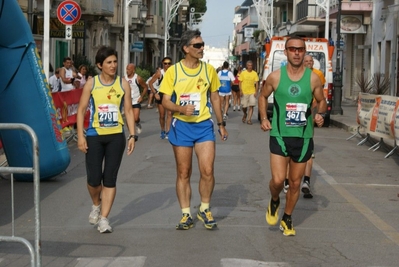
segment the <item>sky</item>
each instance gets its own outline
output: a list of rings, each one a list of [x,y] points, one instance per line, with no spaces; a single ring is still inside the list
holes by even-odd
[[[206,44],[212,47],[223,48],[227,48],[228,46],[229,36],[231,43],[234,27],[233,20],[235,15],[234,12],[236,6],[240,6],[245,0],[207,0],[207,11],[203,17],[203,21],[200,25],[201,36]]]

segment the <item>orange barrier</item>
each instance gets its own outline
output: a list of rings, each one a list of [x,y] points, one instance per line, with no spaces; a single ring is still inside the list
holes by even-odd
[[[53,92],[52,95],[57,114],[57,118],[60,122],[62,128],[76,124],[77,116],[77,110],[80,98],[82,93],[82,89],[75,89],[70,91],[60,92]],[[90,112],[88,109],[85,116],[85,128],[87,128],[89,120]]]

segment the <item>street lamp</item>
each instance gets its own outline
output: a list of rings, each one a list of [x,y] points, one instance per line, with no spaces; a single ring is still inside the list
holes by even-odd
[[[170,25],[173,19],[177,14],[178,10],[180,6],[184,7],[188,7],[189,5],[189,1],[187,0],[165,0],[165,8],[164,19],[165,23],[164,30],[164,56],[168,55],[167,54],[167,42],[169,38],[169,31]]]
[[[145,37],[146,23],[148,8],[147,9],[146,5],[141,5],[140,8],[140,17],[143,23],[143,57],[142,68],[144,68],[146,63],[146,50],[145,52],[146,45],[145,43],[146,39]]]
[[[292,29],[292,24],[290,20],[288,19],[286,23],[286,27],[287,35],[290,35],[291,27]]]
[[[340,47],[341,43],[341,6],[342,0],[338,0],[338,5],[337,20],[336,18],[337,23],[336,27],[337,39],[336,45],[337,49],[336,60],[336,70],[334,79],[333,84],[334,89],[333,94],[333,100],[331,114],[336,115],[334,114],[338,114],[343,115],[343,110],[341,106],[342,92],[342,78],[340,65],[341,49]]]

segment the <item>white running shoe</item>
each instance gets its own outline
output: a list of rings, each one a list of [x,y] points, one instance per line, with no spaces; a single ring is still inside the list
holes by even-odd
[[[112,228],[109,224],[109,222],[107,218],[103,217],[100,217],[102,218],[98,221],[98,225],[97,230],[101,233],[112,233]]]
[[[99,220],[100,217],[101,205],[98,206],[92,205],[92,209],[89,215],[89,220],[90,224],[97,224]]]
[[[139,135],[142,131],[142,127],[140,123],[136,123],[137,132]]]
[[[283,192],[286,194],[288,191],[289,187],[289,183],[287,179],[284,180],[284,185]]]

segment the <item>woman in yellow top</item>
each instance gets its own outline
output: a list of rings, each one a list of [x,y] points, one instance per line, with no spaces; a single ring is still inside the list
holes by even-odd
[[[90,224],[98,224],[97,230],[101,233],[111,233],[112,229],[107,218],[110,212],[116,193],[116,180],[126,144],[125,134],[123,128],[124,122],[122,116],[122,108],[123,106],[126,120],[129,131],[128,136],[128,145],[127,156],[133,152],[137,138],[135,134],[135,125],[133,112],[131,102],[131,91],[128,82],[123,78],[117,75],[117,53],[113,48],[104,46],[99,49],[96,55],[95,60],[97,67],[101,70],[101,74],[97,75],[93,79],[89,79],[84,86],[78,108],[77,119],[78,145],[79,150],[86,154],[87,186],[93,203],[89,218]],[[90,120],[85,137],[84,130],[84,116],[90,102]]]
[[[169,141],[172,145],[176,161],[177,171],[176,191],[182,212],[182,217],[175,229],[180,230],[187,230],[194,226],[190,208],[191,193],[190,178],[192,171],[192,155],[194,150],[197,156],[200,174],[199,190],[201,198],[201,203],[196,217],[202,221],[207,229],[215,229],[217,225],[210,210],[210,202],[215,182],[214,175],[215,141],[214,124],[211,118],[213,110],[215,112],[217,123],[222,140],[227,140],[228,135],[222,117],[220,100],[218,92],[220,82],[214,67],[199,60],[203,57],[204,43],[199,30],[189,30],[183,33],[179,46],[181,50],[185,55],[184,59],[167,69],[159,91],[163,94],[162,105],[173,113],[173,117],[169,133]]]

